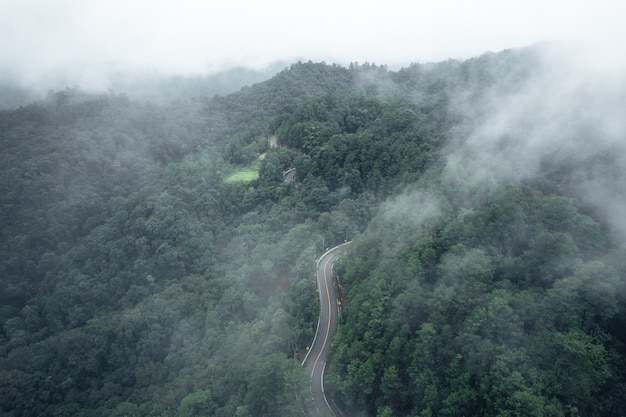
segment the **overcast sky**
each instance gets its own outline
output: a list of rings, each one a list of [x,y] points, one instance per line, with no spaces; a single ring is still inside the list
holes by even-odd
[[[260,66],[277,60],[288,61],[299,59],[347,64],[353,61],[386,64],[392,69],[414,62],[440,61],[449,58],[468,58],[485,52],[532,44],[544,40],[584,40],[606,58],[624,57],[626,3],[622,0],[522,0],[426,0],[407,1],[393,0],[315,0],[0,0],[0,69],[8,70],[26,80],[34,80],[48,72],[70,70],[77,73],[104,65],[117,68],[148,69],[171,73],[206,73],[234,65]]]

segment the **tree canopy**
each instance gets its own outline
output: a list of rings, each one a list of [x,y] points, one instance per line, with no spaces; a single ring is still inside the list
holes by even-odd
[[[522,90],[539,66],[534,48],[485,55],[471,60],[415,65],[393,72],[382,66],[354,63],[347,68],[321,63],[295,63],[271,79],[228,94],[155,104],[124,94],[97,94],[69,88],[22,107],[0,110],[0,412],[7,416],[293,416],[307,411],[313,399],[300,363],[314,335],[318,311],[314,274],[315,260],[325,248],[352,239],[351,248],[334,269],[344,303],[327,373],[327,394],[348,411],[363,416],[505,415],[602,416],[625,414],[624,247],[601,212],[576,198],[573,171],[583,164],[587,173],[621,169],[596,154],[575,164],[570,160],[543,161],[545,174],[521,179],[489,178],[479,182],[448,158],[459,137],[471,137],[476,124],[490,115],[489,97]],[[245,181],[224,181],[232,174],[253,165],[259,176]],[[295,167],[295,180],[286,182],[282,173]]]

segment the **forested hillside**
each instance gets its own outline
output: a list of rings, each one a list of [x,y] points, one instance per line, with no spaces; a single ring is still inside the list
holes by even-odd
[[[22,107],[0,111],[0,323],[0,413],[7,416],[301,416],[312,402],[308,381],[299,364],[315,332],[318,310],[313,263],[325,248],[352,239],[351,249],[336,268],[344,302],[327,377],[328,391],[349,415],[378,416],[479,415],[607,416],[625,414],[624,244],[606,212],[580,196],[576,174],[612,175],[610,184],[618,184],[622,169],[604,145],[588,157],[545,159],[532,174],[514,176],[488,175],[463,164],[463,154],[485,166],[466,145],[495,111],[493,96],[524,92],[543,68],[540,51],[532,48],[485,55],[471,60],[412,66],[396,71],[367,63],[344,67],[311,62],[294,64],[269,80],[227,95],[153,104],[126,94],[96,94],[69,88]],[[286,182],[282,172],[295,167],[295,181]],[[270,147],[271,136],[278,137],[278,147]],[[585,135],[600,135],[604,132],[587,129]],[[231,176],[243,170],[253,177]]]

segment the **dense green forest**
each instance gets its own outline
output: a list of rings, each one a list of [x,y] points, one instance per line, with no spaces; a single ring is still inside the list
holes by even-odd
[[[576,173],[623,174],[611,148],[576,159],[544,159],[537,175],[471,181],[451,155],[493,111],[493,96],[522,92],[543,68],[539,49],[525,48],[459,61],[415,65],[395,71],[368,63],[346,67],[311,62],[294,64],[267,80],[224,96],[183,98],[164,104],[135,99],[131,94],[96,94],[69,87],[25,106],[0,111],[0,387],[0,414],[8,416],[303,416],[312,400],[309,385],[300,363],[313,337],[318,313],[313,264],[325,248],[352,239],[350,249],[335,268],[344,302],[327,377],[327,391],[349,416],[605,416],[626,414],[625,289],[626,264],[623,243],[603,211],[578,195]],[[256,178],[225,182],[232,173],[258,169]],[[295,181],[284,181],[283,171],[296,168]],[[587,128],[585,135],[603,134]],[[273,135],[280,146],[269,146]]]

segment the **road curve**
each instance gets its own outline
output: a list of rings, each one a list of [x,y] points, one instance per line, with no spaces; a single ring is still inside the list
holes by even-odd
[[[322,413],[336,415],[325,396],[323,383],[324,371],[331,346],[331,335],[336,329],[338,312],[337,299],[332,279],[332,268],[335,261],[341,256],[344,243],[329,250],[321,256],[317,263],[316,273],[318,290],[320,302],[320,313],[316,333],[312,344],[302,363],[305,369],[306,374],[312,378],[312,390],[315,400],[314,407],[317,416]]]

